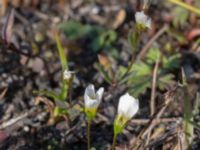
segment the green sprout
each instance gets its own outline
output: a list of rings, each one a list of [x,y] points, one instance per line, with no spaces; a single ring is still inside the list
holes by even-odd
[[[73,80],[74,72],[68,70],[68,62],[64,52],[64,48],[62,47],[60,39],[57,33],[55,33],[55,39],[59,55],[60,63],[61,61],[62,71],[62,80],[60,88],[61,89],[60,93],[59,93],[52,91],[41,90],[37,91],[33,91],[33,93],[40,94],[47,96],[53,99],[55,102],[62,103],[63,107],[59,106],[55,106],[53,112],[54,118],[55,118],[68,114],[67,108],[68,104],[66,101],[66,100],[68,97],[69,91]],[[67,107],[64,107],[65,106]]]

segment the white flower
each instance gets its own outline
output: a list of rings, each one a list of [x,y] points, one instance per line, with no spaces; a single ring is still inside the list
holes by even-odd
[[[75,71],[69,71],[67,68],[63,73],[63,78],[64,80],[68,80],[71,79],[74,72]]]
[[[85,90],[84,96],[85,108],[97,108],[99,105],[101,101],[103,95],[104,89],[102,86],[95,94],[95,89],[93,84],[90,84]]]
[[[136,22],[138,25],[141,25],[148,28],[151,28],[151,18],[150,18],[146,15],[145,15],[143,11],[139,12],[136,12],[135,16]]]
[[[128,120],[132,118],[137,112],[139,109],[139,103],[138,99],[136,99],[127,93],[126,94],[121,96],[119,101],[118,108],[118,114],[119,116],[123,116],[127,118]]]

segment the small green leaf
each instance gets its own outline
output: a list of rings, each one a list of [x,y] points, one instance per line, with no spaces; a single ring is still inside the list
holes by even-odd
[[[62,23],[59,25],[59,29],[63,32],[64,32],[68,39],[73,40],[75,40],[79,38],[83,35],[84,35],[85,31],[83,25],[81,23],[74,21],[69,21]]]
[[[158,85],[159,89],[164,90],[168,84],[169,85],[170,83],[174,83],[173,82],[174,75],[172,74],[166,74],[164,75],[159,77],[158,80]]]
[[[136,76],[142,76],[150,74],[152,71],[151,67],[147,64],[144,62],[140,61],[140,62],[133,64],[131,71],[132,72],[134,72]]]
[[[100,45],[103,46],[109,46],[116,40],[117,36],[116,32],[112,31],[114,30],[111,30],[103,32],[100,36],[100,40],[99,38],[100,42]]]
[[[173,15],[174,15],[173,20],[173,24],[177,29],[179,26],[183,26],[186,22],[189,16],[189,11],[181,7],[175,7],[175,9],[173,11]]]
[[[139,76],[138,78],[137,76],[137,80],[135,77],[134,81],[136,82],[132,82],[128,83],[129,85],[129,90],[130,94],[136,97],[140,96],[139,95],[144,93],[145,91],[146,93],[146,89],[151,87],[151,76]]]
[[[200,130],[200,124],[197,123],[193,121],[188,120],[189,123],[194,127]]]
[[[54,92],[52,91],[38,90],[40,91],[34,90],[33,93],[36,94],[44,95],[52,98],[55,100],[59,100],[59,96]]]
[[[146,58],[147,56],[147,61],[149,64],[153,64],[156,63],[156,62],[159,56],[160,58],[161,54],[161,53],[159,49],[157,48],[151,48],[147,54]]]
[[[181,32],[178,31],[174,29],[169,29],[171,30],[167,30],[167,33],[171,36],[175,38],[180,44],[187,44],[188,42],[188,40],[187,40],[185,35]]]
[[[63,115],[67,115],[68,114],[68,110],[63,108],[57,107],[57,105],[54,109],[54,113],[53,111],[54,117],[61,117]]]
[[[163,68],[169,71],[172,70],[179,68],[180,64],[180,54],[176,54],[171,56],[167,58],[164,58],[163,61]]]

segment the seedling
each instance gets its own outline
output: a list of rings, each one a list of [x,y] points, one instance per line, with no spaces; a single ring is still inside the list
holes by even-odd
[[[69,90],[71,86],[73,80],[74,72],[68,70],[68,64],[67,57],[65,55],[64,50],[62,46],[59,38],[57,33],[55,33],[55,38],[59,55],[60,60],[62,68],[62,77],[61,88],[60,86],[61,92],[59,93],[57,93],[53,91],[48,91],[44,90],[40,91],[34,91],[34,93],[39,94],[41,94],[47,96],[51,98],[60,105],[54,107],[54,111],[53,111],[54,116],[53,117],[55,118],[68,114],[68,110],[67,109],[69,105],[69,102],[66,102],[67,98],[68,98]]]

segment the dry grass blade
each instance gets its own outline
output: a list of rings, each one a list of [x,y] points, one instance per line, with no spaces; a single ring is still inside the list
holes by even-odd
[[[167,132],[165,132],[157,138],[152,140],[148,145],[147,147],[150,148],[153,146],[155,147],[163,143],[165,143],[163,142],[167,140],[167,138],[176,136],[177,132],[177,128],[174,128],[172,129]]]
[[[7,92],[8,88],[6,88],[1,92],[0,96],[0,100],[2,100]]]
[[[103,54],[99,54],[98,57],[99,63],[103,66],[106,71],[110,69],[111,67],[111,63],[112,63],[108,56],[107,56]]]
[[[7,18],[6,22],[3,27],[2,36],[4,41],[5,41],[8,45],[11,41],[13,30],[12,30],[14,22],[15,11],[16,10],[12,9]]]
[[[3,16],[5,14],[8,4],[8,0],[1,0],[0,3],[0,16]]]
[[[156,94],[155,96],[156,90],[157,76],[159,65],[160,60],[160,56],[157,56],[157,58],[155,66],[153,72],[152,87],[151,95],[150,106],[151,110],[150,108],[151,112],[151,114],[152,116],[155,112],[155,98]]]
[[[163,123],[178,122],[179,122],[183,119],[179,117],[175,117],[173,118],[162,118],[154,119],[154,123],[158,124]],[[132,119],[130,122],[130,124],[144,125],[148,123],[149,123],[150,119]]]
[[[43,103],[47,106],[48,110],[50,113],[51,117],[53,117],[53,110],[55,106],[53,102],[48,99],[44,97],[39,96],[35,98],[35,104],[37,105],[42,102]]]
[[[6,121],[8,122],[3,122],[0,126],[0,130],[1,130],[5,128],[14,124],[20,120],[27,117],[28,115],[28,113],[24,113],[24,114],[17,116],[19,117],[11,118],[13,119]]]
[[[117,14],[117,15],[112,25],[112,28],[117,29],[124,21],[126,17],[126,13],[124,9],[121,9]]]

